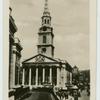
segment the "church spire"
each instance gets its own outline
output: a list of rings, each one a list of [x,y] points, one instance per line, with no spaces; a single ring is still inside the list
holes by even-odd
[[[50,16],[50,13],[48,7],[48,0],[45,0],[44,9],[43,16]]]
[[[42,18],[42,26],[50,26],[51,24],[51,18],[50,13],[48,7],[48,0],[45,0],[44,9],[43,15]]]
[[[49,11],[48,8],[48,0],[45,0],[44,11],[44,12],[48,12]]]

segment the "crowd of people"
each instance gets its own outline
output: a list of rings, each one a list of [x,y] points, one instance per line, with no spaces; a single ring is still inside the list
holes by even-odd
[[[69,91],[58,90],[60,91],[56,92],[56,94],[59,99],[60,100],[74,100],[74,97],[73,97],[71,92]]]
[[[80,99],[82,95],[85,94],[83,95],[90,96],[90,91],[88,87],[83,87],[85,88],[79,88],[76,90],[70,90],[72,89],[66,90],[60,90],[56,92],[56,94],[59,99],[60,100],[78,100],[79,97]],[[83,93],[83,94],[82,94],[82,93]]]

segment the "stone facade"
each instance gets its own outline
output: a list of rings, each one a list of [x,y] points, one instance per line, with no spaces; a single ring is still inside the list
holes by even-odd
[[[15,87],[17,84],[18,86],[19,80],[19,76],[20,62],[21,54],[22,46],[20,44],[20,40],[14,36],[17,31],[17,28],[14,20],[12,16],[11,17],[11,13],[12,9],[10,8],[9,23],[9,89],[11,89]]]
[[[20,43],[20,40],[19,39],[15,37],[15,34],[17,31],[18,30],[14,20],[11,14],[12,10],[13,9],[9,8],[10,13],[9,14],[9,100],[18,100],[16,99],[20,98],[20,94],[19,96],[17,91],[20,90],[22,94],[21,95],[25,94],[21,91],[25,90],[22,88],[21,87],[19,83],[20,77],[20,68],[21,70],[20,66],[21,68],[20,63],[21,55],[22,47]],[[17,97],[16,95],[17,92]]]
[[[36,56],[24,61],[23,64],[23,85],[28,85],[33,87],[38,86],[36,87],[41,86],[45,86],[43,85],[48,84],[59,87],[64,87],[67,85],[65,84],[71,82],[71,78],[70,76],[72,69],[70,65],[66,62],[62,62],[58,60],[52,59],[41,54],[39,54],[37,55]],[[39,62],[39,59],[37,63],[36,59],[40,57],[40,59],[44,59],[44,61],[40,60]]]
[[[72,69],[69,63],[64,61],[55,60],[54,58],[51,58],[41,54],[39,54],[37,55],[32,57],[26,60],[22,63],[23,69],[23,80],[22,84],[27,86],[28,85],[32,87],[37,87],[35,86],[39,87],[44,86],[46,84],[52,85],[58,87],[66,87],[66,84],[71,84],[72,80],[70,76],[72,71]],[[38,58],[38,62],[37,60]]]

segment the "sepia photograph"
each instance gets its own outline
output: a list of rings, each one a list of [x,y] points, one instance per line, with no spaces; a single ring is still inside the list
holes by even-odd
[[[91,72],[90,59],[90,22],[89,24],[90,19],[89,10],[90,12],[89,4],[89,0],[9,0],[9,54],[8,77],[8,100],[90,100],[91,88],[91,75],[90,70]]]

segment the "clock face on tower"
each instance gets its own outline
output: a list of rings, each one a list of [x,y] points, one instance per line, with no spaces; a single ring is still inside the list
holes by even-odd
[[[43,31],[46,31],[47,29],[47,27],[45,25],[43,28]]]
[[[46,52],[46,48],[42,48],[42,53],[45,53]]]

